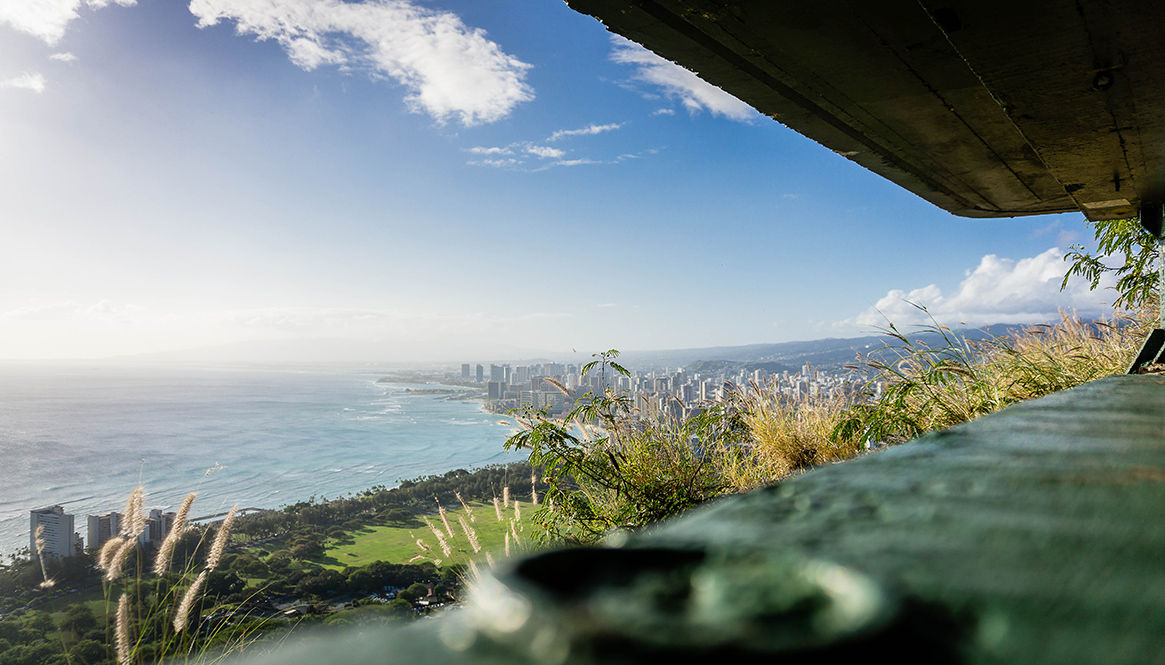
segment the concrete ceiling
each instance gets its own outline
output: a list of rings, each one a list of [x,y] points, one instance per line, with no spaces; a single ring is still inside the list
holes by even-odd
[[[567,0],[568,6],[600,19],[608,28],[693,71],[780,122],[954,214],[971,217],[998,217],[1082,210],[1092,220],[1134,216],[1140,203],[1165,201],[1165,38],[1165,3],[1130,0],[852,0],[745,0],[737,3],[706,0]]]

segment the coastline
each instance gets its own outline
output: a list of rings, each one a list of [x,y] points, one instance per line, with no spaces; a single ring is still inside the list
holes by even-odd
[[[122,510],[128,493],[140,484],[145,487],[148,507],[171,511],[188,491],[197,490],[206,515],[237,504],[271,509],[322,496],[337,498],[459,468],[476,468],[517,461],[515,454],[501,449],[512,428],[488,412],[477,397],[417,392],[443,388],[432,384],[376,383],[381,373],[348,369],[314,373],[180,368],[80,368],[34,368],[0,377],[0,431],[8,437],[7,453],[14,470],[0,500],[0,553],[7,555],[28,546],[29,510],[59,504],[74,516],[74,529],[87,539],[86,516]],[[479,400],[474,409],[463,404]]]

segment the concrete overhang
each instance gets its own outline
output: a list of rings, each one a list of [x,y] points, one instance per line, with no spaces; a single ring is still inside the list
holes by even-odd
[[[745,0],[733,3],[704,0],[566,0],[571,8],[596,17],[612,30],[689,69],[781,123],[954,214],[969,217],[1001,217],[1081,210],[1091,220],[1135,216],[1140,203],[1165,201],[1165,38],[1165,3],[1128,0],[1062,0],[1035,2],[992,0]]]

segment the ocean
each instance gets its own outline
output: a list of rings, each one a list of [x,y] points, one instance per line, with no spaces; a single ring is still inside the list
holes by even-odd
[[[59,504],[75,516],[75,530],[87,539],[87,514],[121,510],[127,496],[139,483],[145,487],[147,508],[173,509],[189,491],[199,491],[193,515],[211,515],[233,506],[273,508],[314,497],[331,498],[428,474],[522,460],[525,456],[502,450],[502,444],[513,428],[512,420],[482,411],[480,402],[447,400],[446,396],[405,392],[434,386],[376,382],[387,370],[368,369],[288,370],[134,367],[79,363],[50,365],[0,364],[0,554],[8,555],[29,544],[29,510]]]

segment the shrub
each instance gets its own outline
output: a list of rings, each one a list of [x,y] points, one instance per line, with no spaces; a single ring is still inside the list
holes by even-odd
[[[528,450],[531,464],[543,466],[549,489],[535,520],[549,541],[594,542],[613,528],[640,528],[722,494],[747,490],[779,480],[813,466],[853,457],[871,444],[898,443],[928,431],[949,427],[1013,404],[1124,371],[1150,324],[1129,318],[1088,323],[1064,313],[1058,323],[1025,327],[1015,333],[972,342],[933,321],[920,329],[940,341],[929,345],[889,324],[887,346],[866,356],[854,369],[870,377],[865,393],[844,398],[788,398],[775,383],[752,384],[729,394],[723,402],[703,405],[685,419],[636,417],[628,392],[609,389],[582,397],[561,421],[529,409],[518,417],[523,429],[506,441],[506,448]],[[609,350],[583,369],[583,376],[597,368],[605,377],[608,371],[627,374],[614,360],[619,353]]]

